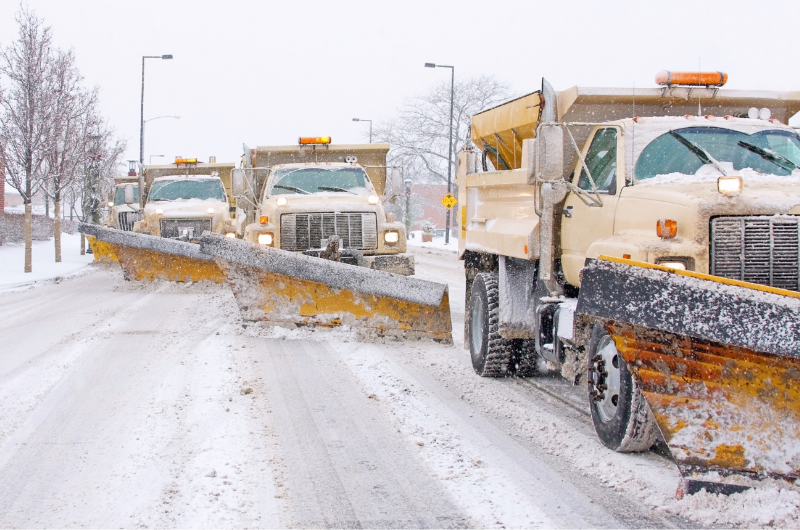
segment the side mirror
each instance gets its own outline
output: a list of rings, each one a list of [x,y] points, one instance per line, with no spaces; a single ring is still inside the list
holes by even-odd
[[[563,179],[564,137],[564,132],[563,127],[551,125],[543,124],[538,128],[537,140],[534,146],[533,162],[534,162],[533,170],[537,180],[542,181],[553,181]]]
[[[126,205],[130,205],[135,202],[134,191],[134,185],[129,183],[125,185],[124,190],[124,201]]]
[[[245,171],[242,169],[233,169],[232,172],[232,191],[235,198],[243,197],[245,193]]]
[[[384,192],[384,196],[391,197],[401,194],[403,187],[402,170],[398,167],[389,167],[387,170],[387,180]]]

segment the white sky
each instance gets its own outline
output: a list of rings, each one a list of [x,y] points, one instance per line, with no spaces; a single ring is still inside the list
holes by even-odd
[[[80,68],[88,84],[100,86],[103,111],[129,146],[126,158],[138,158],[141,55],[174,54],[174,61],[148,59],[146,68],[145,119],[161,115],[181,115],[181,120],[159,119],[146,125],[145,164],[151,155],[199,157],[217,156],[217,161],[238,161],[242,146],[293,144],[298,136],[331,135],[335,143],[363,142],[369,124],[352,122],[352,117],[379,120],[388,118],[403,100],[448,79],[449,70],[423,68],[425,62],[456,65],[456,77],[488,73],[508,83],[514,96],[537,90],[544,75],[558,91],[574,85],[654,87],[654,74],[661,69],[688,70],[724,70],[730,75],[728,89],[800,90],[800,70],[795,59],[799,39],[792,29],[800,14],[798,0],[626,2],[598,1],[400,1],[270,1],[136,0],[29,0],[29,5],[53,27],[56,45],[74,48]],[[19,6],[14,0],[0,1],[0,43],[6,45],[17,35],[13,16]]]

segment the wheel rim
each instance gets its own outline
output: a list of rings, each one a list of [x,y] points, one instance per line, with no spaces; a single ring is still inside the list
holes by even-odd
[[[477,296],[475,296],[472,303],[470,321],[470,340],[473,357],[476,357],[482,354],[484,334],[484,307],[481,298]]]
[[[619,403],[620,385],[620,368],[622,360],[612,339],[608,336],[604,336],[599,342],[597,353],[600,357],[593,374],[595,389],[602,391],[595,403],[597,412],[603,422],[611,421],[616,415]]]

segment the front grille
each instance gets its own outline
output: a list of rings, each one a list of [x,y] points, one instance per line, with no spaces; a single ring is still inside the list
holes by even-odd
[[[196,239],[200,237],[204,231],[211,231],[211,219],[162,219],[160,223],[161,229],[161,236],[168,238],[188,237],[190,239]]]
[[[711,274],[729,278],[796,291],[800,290],[800,224],[797,216],[761,216],[719,217],[711,220]]]
[[[320,248],[322,239],[326,239],[332,235],[338,235],[343,241],[344,248],[364,250],[371,250],[377,248],[377,228],[376,213],[309,213],[307,214],[285,214],[281,216],[281,238],[280,245],[283,250],[298,251]]]
[[[139,213],[137,212],[120,212],[118,215],[118,229],[126,231],[132,231],[134,223],[140,220]]]

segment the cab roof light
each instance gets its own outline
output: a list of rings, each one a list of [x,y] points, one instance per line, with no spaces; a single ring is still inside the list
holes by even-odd
[[[197,164],[197,158],[177,158],[175,159],[175,163],[176,165],[185,164]]]
[[[331,144],[331,137],[300,137],[298,141],[299,145],[306,145],[327,144]]]
[[[675,72],[663,70],[656,74],[655,80],[658,85],[665,86],[671,86],[675,85],[688,86],[720,87],[726,84],[728,77],[727,73],[721,72]]]

